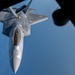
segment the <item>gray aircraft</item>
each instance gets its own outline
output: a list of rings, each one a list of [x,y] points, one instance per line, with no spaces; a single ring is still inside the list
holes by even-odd
[[[4,23],[3,24],[3,32],[2,33],[10,38],[10,42],[9,46],[10,44],[9,48],[10,46],[9,51],[9,59],[11,67],[14,73],[16,73],[20,65],[22,57],[23,49],[23,43],[24,37],[31,35],[30,34],[30,29],[31,25],[44,21],[48,19],[47,16],[42,15],[34,13],[34,11],[33,13],[34,9],[30,8],[29,7],[32,1],[33,0],[29,0],[31,1],[26,5],[21,6],[23,7],[18,8],[14,8],[10,7],[6,9],[4,9],[1,11],[0,12],[0,22]]]

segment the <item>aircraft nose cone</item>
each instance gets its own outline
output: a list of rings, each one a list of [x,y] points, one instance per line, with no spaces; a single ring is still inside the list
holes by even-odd
[[[20,61],[22,61],[18,58],[14,58],[13,65],[13,69],[14,73],[16,73],[20,65]]]
[[[12,69],[14,73],[16,73],[20,65],[22,56],[22,51],[19,50],[21,49],[17,49],[15,48],[12,53],[10,57],[10,64]]]
[[[19,49],[15,49],[14,51],[13,60],[13,65],[14,73],[16,73],[19,67],[21,62],[22,54],[20,50]]]

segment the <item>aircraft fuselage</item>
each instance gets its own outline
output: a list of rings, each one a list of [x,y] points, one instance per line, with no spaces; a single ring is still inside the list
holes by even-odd
[[[10,43],[9,56],[10,63],[12,68],[15,73],[16,73],[17,69],[18,70],[22,57],[23,47],[23,43],[24,39],[23,41],[24,37],[25,37],[29,35],[30,35],[30,25],[28,20],[25,14],[21,11],[21,12],[18,13],[19,18],[14,18],[13,17],[13,16],[12,13],[11,13],[6,16],[9,16],[9,18],[13,18],[13,19],[10,19],[6,21],[4,21],[4,23],[6,27],[4,27],[3,31],[4,29],[3,34],[4,34],[10,37]],[[11,14],[12,16],[10,16]]]

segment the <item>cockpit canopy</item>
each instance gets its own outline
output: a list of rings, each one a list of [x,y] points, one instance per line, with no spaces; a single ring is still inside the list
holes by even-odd
[[[16,46],[20,43],[21,37],[21,33],[19,28],[15,28],[17,29],[14,29],[13,37],[12,40],[15,46]]]

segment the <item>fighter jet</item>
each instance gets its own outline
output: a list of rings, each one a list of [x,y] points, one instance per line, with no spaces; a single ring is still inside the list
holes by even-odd
[[[25,0],[0,0],[0,11],[5,8],[9,8],[7,7],[14,5],[23,1]]]
[[[30,0],[28,4],[26,5],[21,6],[20,8],[16,8],[10,7],[6,9],[3,9],[0,13],[0,22],[4,23],[3,24],[3,32],[2,33],[8,37],[9,37],[10,41],[9,46],[9,59],[11,67],[14,73],[16,73],[20,65],[22,57],[23,49],[23,42],[25,37],[30,35],[31,31],[30,33],[30,29],[31,25],[44,21],[48,19],[48,17],[46,16],[34,13],[34,10],[36,9],[29,8],[30,4],[31,4],[32,0]]]
[[[75,5],[75,1],[73,0],[67,0],[69,1],[65,0],[56,0],[56,2],[60,5],[58,6],[62,7],[54,11],[52,15],[54,23],[59,26],[63,26],[64,25],[70,20],[74,25],[75,27],[75,13],[74,9]]]

